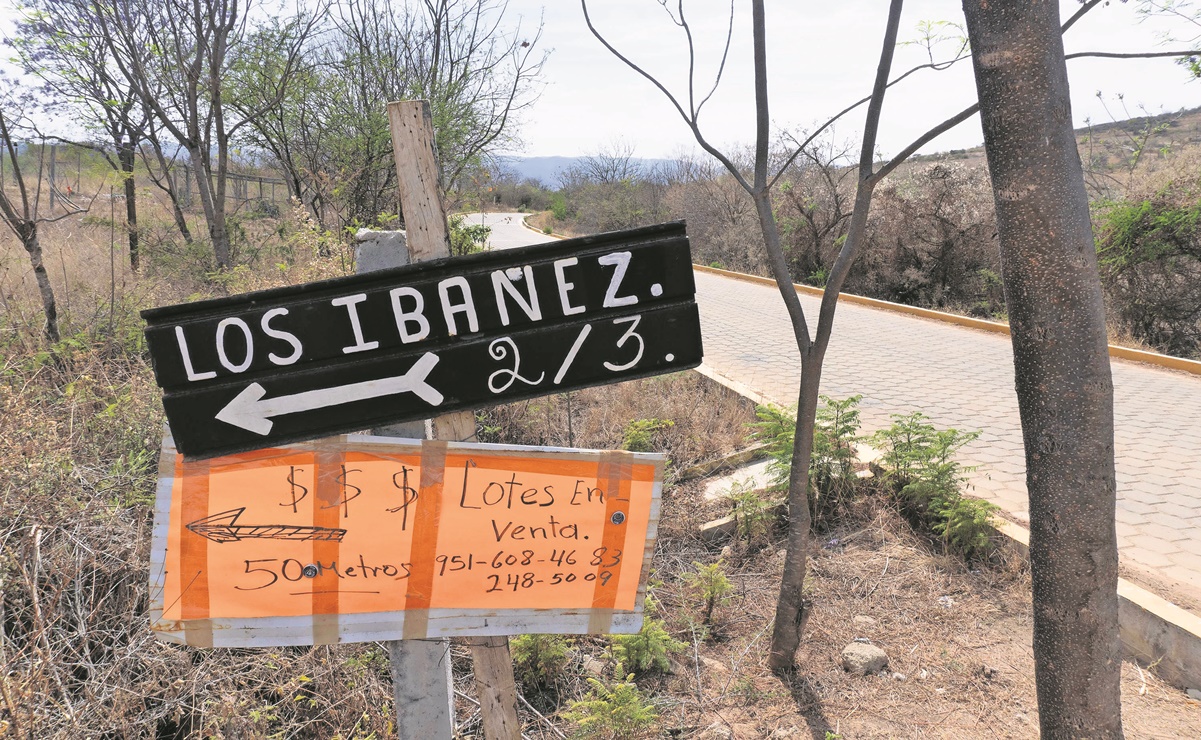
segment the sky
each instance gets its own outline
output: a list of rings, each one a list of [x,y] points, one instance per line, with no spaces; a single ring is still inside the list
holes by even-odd
[[[696,150],[690,131],[661,92],[610,54],[589,32],[578,0],[508,0],[507,21],[520,20],[525,37],[542,21],[541,45],[553,50],[545,65],[542,97],[523,117],[520,132],[524,145],[512,153],[531,156],[594,154],[617,145],[633,148],[636,157],[665,158]],[[766,0],[770,112],[774,132],[810,130],[870,92],[888,8],[888,0]],[[1123,119],[1143,112],[1160,113],[1201,106],[1201,81],[1194,81],[1171,59],[1143,60],[1080,59],[1068,61],[1075,125]],[[671,22],[660,0],[589,0],[589,11],[596,26],[617,49],[660,78],[669,88],[686,97],[687,47],[683,32]],[[964,60],[947,71],[922,71],[891,89],[885,101],[879,139],[881,154],[894,154],[926,131],[976,100],[970,60]],[[733,40],[722,83],[701,115],[701,130],[718,148],[733,149],[751,143],[754,133],[749,1],[735,0]],[[1065,50],[1133,52],[1188,48],[1187,43],[1163,44],[1165,32],[1188,40],[1201,30],[1185,23],[1139,18],[1132,3],[1114,1],[1095,8],[1065,34]],[[697,90],[711,86],[728,28],[730,0],[684,0],[697,48]],[[959,0],[912,0],[905,4],[899,40],[917,41],[921,21],[964,22]],[[971,147],[982,143],[979,118],[975,116],[925,147],[924,153]],[[835,141],[856,146],[865,113],[862,108],[839,121]],[[898,48],[892,68],[897,73],[928,61],[925,48],[909,43]],[[1061,0],[1061,17],[1067,19],[1079,6],[1078,0]],[[936,49],[936,61],[955,55],[955,41]],[[666,0],[674,11],[679,0]]]

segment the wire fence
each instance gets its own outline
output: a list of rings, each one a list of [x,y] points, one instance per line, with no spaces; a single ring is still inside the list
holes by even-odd
[[[89,173],[97,167],[109,168],[108,162],[103,162],[103,155],[92,147],[63,143],[20,141],[15,144],[20,170],[27,187],[32,187],[34,179],[47,192],[51,209],[60,204],[69,208],[76,208]],[[241,172],[226,173],[225,200],[241,205],[257,202],[274,204],[288,201],[289,190],[285,179]],[[195,204],[195,173],[192,167],[182,164],[176,164],[167,170],[166,176],[182,207],[189,208]],[[9,156],[6,142],[0,140],[3,153],[0,157],[0,186],[16,185],[16,174]],[[116,162],[115,154],[110,152],[109,156]]]

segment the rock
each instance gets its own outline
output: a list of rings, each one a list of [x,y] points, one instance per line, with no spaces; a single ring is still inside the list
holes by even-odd
[[[986,679],[991,680],[997,677],[999,673],[998,669],[987,665],[982,665],[981,670],[981,675]]]
[[[919,674],[919,679],[924,680],[924,679],[928,678],[929,674],[927,670],[926,669],[922,669]]]
[[[699,740],[733,740],[734,734],[730,728],[719,722],[715,722],[704,730],[697,736]]]
[[[374,231],[367,229],[361,229],[354,235],[358,243],[356,250],[356,262],[362,270],[367,271],[395,267],[409,264],[409,255],[406,245],[406,231]]]
[[[605,663],[591,656],[584,656],[582,663],[582,667],[585,672],[595,677],[600,677],[604,675],[605,671]]]
[[[1194,700],[1201,701],[1201,690],[1190,688],[1186,690],[1187,695]]]
[[[729,671],[726,665],[716,660],[707,657],[701,656],[700,661],[704,670],[719,673],[728,673]]]
[[[709,545],[714,545],[733,536],[737,530],[737,523],[733,515],[714,520],[701,525],[699,531],[702,539]]]
[[[727,545],[722,547],[720,554],[719,559],[731,558],[733,554],[733,549],[731,545]]]
[[[791,726],[778,728],[771,733],[770,738],[783,740],[788,738],[801,737],[803,733],[794,725]]]
[[[853,642],[844,648],[841,655],[843,667],[847,671],[859,675],[873,674],[882,670],[888,663],[887,654],[880,648],[874,645],[857,642]]]
[[[938,598],[939,605],[945,608],[949,608],[953,606],[955,602],[953,598],[949,596],[945,595]]]
[[[877,620],[869,616],[863,615],[858,615],[853,618],[852,622],[857,625],[872,626],[877,624]]]
[[[905,674],[897,672],[892,673],[892,677],[895,681],[902,682],[906,681],[907,677]]]

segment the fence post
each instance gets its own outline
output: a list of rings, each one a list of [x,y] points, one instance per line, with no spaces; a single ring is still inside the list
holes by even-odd
[[[56,202],[56,185],[55,181],[56,173],[57,149],[57,144],[50,144],[50,157],[48,174],[49,190],[49,205],[52,210]]]

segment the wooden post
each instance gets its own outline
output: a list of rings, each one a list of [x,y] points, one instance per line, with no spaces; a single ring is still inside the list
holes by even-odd
[[[453,682],[449,640],[388,641],[390,671],[393,682],[399,740],[452,737],[454,729]],[[356,254],[356,270],[359,274],[411,264],[409,256],[400,239],[361,239]],[[427,434],[424,422],[410,422],[374,428],[372,434],[418,440]]]
[[[445,211],[438,188],[439,174],[435,153],[432,119],[428,101],[403,101],[388,103],[388,112],[409,254],[413,263],[450,256],[450,242]],[[502,637],[470,638],[477,690],[481,704],[481,714],[484,733],[487,740],[518,740],[521,736],[516,710],[517,695],[507,637]],[[403,689],[407,696],[430,691],[432,675],[403,675],[395,690],[398,703],[400,738],[450,737],[426,727],[408,727],[403,720],[404,707],[399,704]],[[464,441],[476,438],[475,419],[472,412],[457,412],[432,419],[432,438],[444,440]],[[414,640],[389,643],[392,651],[404,651]]]

